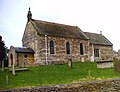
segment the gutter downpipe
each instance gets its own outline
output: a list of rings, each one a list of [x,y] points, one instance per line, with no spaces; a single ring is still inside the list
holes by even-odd
[[[92,43],[92,56],[91,61],[94,62],[94,45]]]
[[[46,52],[46,60],[45,61],[47,62],[45,62],[47,66],[48,64],[47,56],[48,58],[47,53],[47,35],[45,35],[45,46],[46,50],[45,48]]]

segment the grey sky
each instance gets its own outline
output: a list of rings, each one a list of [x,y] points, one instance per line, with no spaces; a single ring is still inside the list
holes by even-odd
[[[4,40],[7,47],[9,48],[11,45],[20,47],[22,46],[22,42],[21,42],[23,34],[26,24],[27,20],[27,16],[28,8],[31,7],[32,14],[34,19],[49,21],[54,22],[71,25],[80,27],[83,31],[90,32],[98,33],[101,31],[102,31],[104,36],[105,36],[113,43],[115,51],[116,49],[117,51],[120,47],[119,33],[120,29],[120,0],[0,0],[0,24],[0,35],[2,35],[3,39]]]

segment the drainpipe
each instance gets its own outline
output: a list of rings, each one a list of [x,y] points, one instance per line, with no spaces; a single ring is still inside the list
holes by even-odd
[[[48,58],[47,53],[47,35],[45,35],[45,42],[46,54],[46,60],[45,61],[47,62],[45,62],[47,66],[48,64],[47,56]]]
[[[94,45],[92,43],[92,56],[91,61],[94,62]]]

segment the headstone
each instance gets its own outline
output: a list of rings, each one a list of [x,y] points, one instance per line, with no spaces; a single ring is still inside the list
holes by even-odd
[[[81,58],[82,62],[84,62],[84,57]]]
[[[69,68],[73,68],[72,65],[72,58],[70,57],[68,57],[68,66]]]
[[[94,62],[94,56],[91,56],[91,62]]]

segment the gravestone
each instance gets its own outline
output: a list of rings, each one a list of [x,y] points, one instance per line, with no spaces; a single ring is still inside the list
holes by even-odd
[[[67,57],[68,61],[68,66],[69,68],[73,68],[72,64],[72,60],[71,56],[69,56]]]

